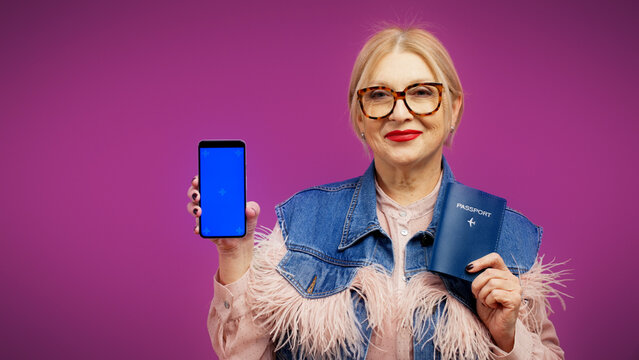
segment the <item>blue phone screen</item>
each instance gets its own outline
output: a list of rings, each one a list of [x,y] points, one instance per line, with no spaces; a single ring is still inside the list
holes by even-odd
[[[200,230],[202,235],[206,237],[236,237],[245,235],[245,180],[244,147],[224,147],[222,148],[200,148],[200,177],[199,181],[200,195],[200,205],[202,209],[200,220]]]

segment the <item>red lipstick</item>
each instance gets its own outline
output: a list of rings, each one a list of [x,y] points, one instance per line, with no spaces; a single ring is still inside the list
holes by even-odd
[[[416,138],[423,133],[420,131],[408,129],[409,130],[398,130],[392,131],[385,135],[385,138],[397,142],[403,142],[412,140]]]

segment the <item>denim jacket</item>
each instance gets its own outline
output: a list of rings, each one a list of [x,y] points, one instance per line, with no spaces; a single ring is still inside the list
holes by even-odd
[[[277,218],[285,241],[286,253],[276,269],[304,299],[324,298],[346,290],[360,268],[370,265],[379,265],[390,274],[394,266],[391,238],[381,227],[376,212],[375,170],[373,162],[362,176],[336,183],[313,187],[299,192],[276,207]],[[505,213],[497,250],[510,270],[516,275],[527,272],[535,261],[541,241],[542,230],[517,211],[507,208]],[[427,271],[433,243],[437,230],[443,203],[442,197],[448,185],[456,181],[446,159],[442,157],[443,176],[430,225],[425,229],[416,233],[407,243],[404,274],[406,282],[419,273]],[[475,299],[471,291],[471,283],[438,273],[450,295],[458,300],[476,314]],[[433,334],[425,334],[420,342],[414,335],[413,350],[415,359],[429,359],[438,357],[431,340]],[[369,340],[372,331],[367,324],[365,301],[354,291],[352,295],[353,304],[364,338]],[[304,358],[303,354],[294,354],[290,348],[285,347],[278,352],[278,358]],[[433,315],[435,322],[441,313],[439,308]],[[367,355],[364,350],[362,360]]]

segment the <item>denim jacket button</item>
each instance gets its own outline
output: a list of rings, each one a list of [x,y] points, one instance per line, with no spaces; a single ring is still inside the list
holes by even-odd
[[[401,235],[405,236],[408,235],[408,230],[406,229],[402,229],[401,231]]]

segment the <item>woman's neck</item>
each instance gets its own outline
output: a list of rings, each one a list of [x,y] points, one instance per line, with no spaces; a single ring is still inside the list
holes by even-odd
[[[377,182],[383,191],[392,199],[402,206],[408,205],[423,198],[431,192],[437,184],[441,173],[441,153],[431,159],[426,159],[423,163],[404,166],[391,165],[383,161],[379,161],[375,158],[375,166]]]

